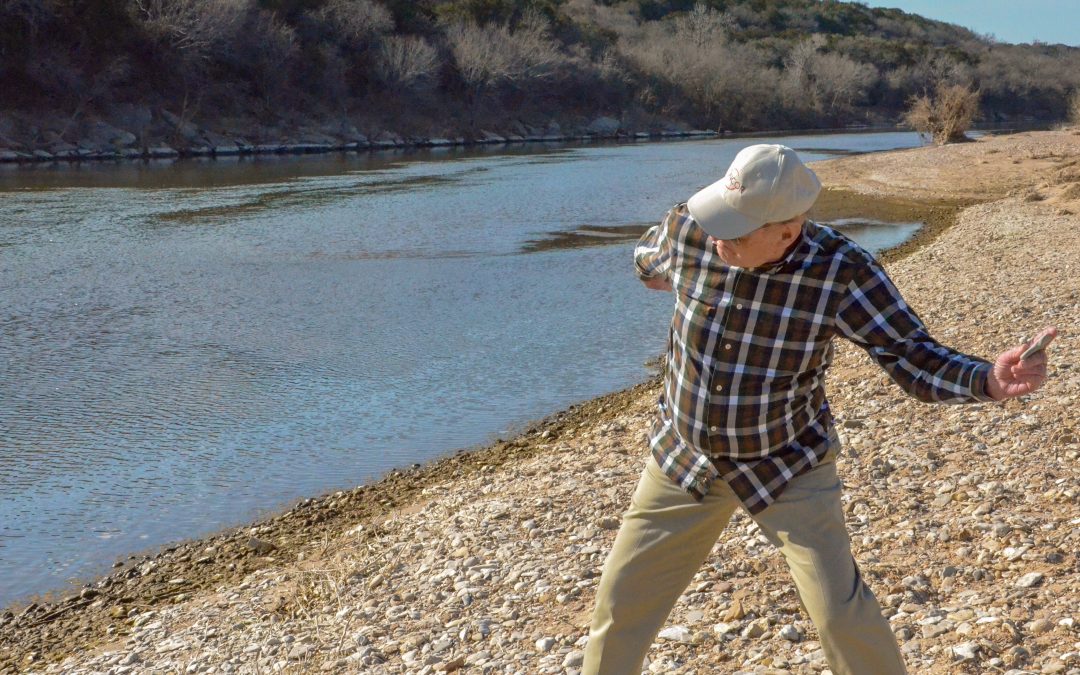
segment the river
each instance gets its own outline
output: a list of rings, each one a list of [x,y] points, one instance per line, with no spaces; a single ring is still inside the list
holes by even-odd
[[[0,176],[0,606],[104,572],[117,557],[246,522],[304,497],[368,482],[389,470],[491,440],[569,404],[639,382],[649,374],[645,363],[663,349],[671,297],[644,289],[631,272],[632,240],[675,203],[720,176],[737,151],[755,138],[612,145],[581,145],[163,163],[4,168]],[[798,148],[807,161],[848,153],[917,146],[913,132],[768,138]],[[917,225],[854,224],[852,234],[876,249],[909,237]]]

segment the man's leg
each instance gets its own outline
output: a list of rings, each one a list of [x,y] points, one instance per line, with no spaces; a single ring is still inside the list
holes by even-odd
[[[864,582],[851,553],[841,505],[841,487],[834,462],[828,461],[793,480],[777,500],[754,518],[763,532],[784,555],[791,571],[802,603],[819,632],[827,660],[834,675],[901,675],[906,672],[896,641],[874,595]]]
[[[715,490],[700,504],[663,473],[651,457],[642,475],[607,560],[597,589],[596,602],[583,667],[583,675],[637,675],[647,651],[678,598],[703,563],[739,503],[730,489]]]

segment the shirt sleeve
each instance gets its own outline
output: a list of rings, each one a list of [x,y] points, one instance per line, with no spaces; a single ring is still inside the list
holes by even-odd
[[[676,209],[671,209],[661,223],[653,226],[642,235],[638,242],[634,252],[634,258],[636,271],[639,279],[670,278],[672,263],[672,255],[670,239],[670,230],[672,226],[672,221],[676,216]]]
[[[899,386],[912,396],[923,402],[954,403],[968,403],[994,400],[986,393],[986,382],[992,366],[989,362],[945,347],[931,337],[922,321],[907,304],[886,273],[875,260],[869,259],[856,265],[853,277],[847,286],[837,312],[837,328],[845,337],[861,347],[878,363]]]

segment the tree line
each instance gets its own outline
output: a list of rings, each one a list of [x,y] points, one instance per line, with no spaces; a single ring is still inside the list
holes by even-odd
[[[825,0],[0,0],[0,110],[52,110],[74,121],[96,109],[126,101],[165,107],[183,119],[217,116],[252,116],[266,121],[352,117],[409,131],[440,129],[473,131],[511,119],[536,123],[611,115],[638,126],[676,121],[691,127],[733,130],[830,126],[896,120],[914,97],[950,84],[978,90],[982,113],[989,120],[1026,116],[1056,120],[1067,116],[1070,97],[1080,90],[1080,49],[1055,44],[1012,45],[957,27],[896,10]]]

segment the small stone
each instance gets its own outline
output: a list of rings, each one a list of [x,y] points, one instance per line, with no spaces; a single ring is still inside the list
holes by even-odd
[[[568,668],[576,668],[582,665],[584,660],[584,654],[582,651],[574,650],[567,654],[563,661],[562,666]]]
[[[620,522],[618,518],[610,516],[601,517],[597,522],[597,526],[606,530],[614,530],[618,529]]]
[[[692,634],[690,630],[683,626],[670,626],[660,631],[658,637],[663,640],[682,643],[692,643]]]
[[[249,537],[249,538],[246,544],[248,548],[261,555],[267,555],[277,548],[273,543],[262,540],[255,537]]]
[[[1031,588],[1041,583],[1044,577],[1043,573],[1037,572],[1032,572],[1024,575],[1016,582],[1016,587],[1021,588]]]
[[[1041,618],[1029,623],[1027,627],[1032,634],[1037,635],[1048,632],[1053,629],[1053,623],[1045,618]]]
[[[432,644],[432,651],[437,653],[444,651],[452,646],[453,642],[449,638],[444,638]]]
[[[801,640],[802,636],[798,629],[792,624],[786,624],[780,629],[779,634],[780,637],[791,642],[798,642]]]
[[[440,665],[435,669],[441,672],[454,672],[464,667],[466,659],[463,655]]]
[[[740,600],[736,599],[722,617],[723,621],[728,622],[738,621],[744,618],[746,614],[745,608]]]
[[[554,638],[549,637],[545,637],[536,641],[535,645],[538,651],[543,652],[547,652],[551,650],[556,642]]]
[[[752,639],[759,638],[767,632],[769,625],[767,619],[761,618],[753,621],[744,628],[741,635],[744,638]]]
[[[954,657],[961,661],[972,661],[976,659],[981,648],[979,644],[975,642],[966,642],[952,647],[952,653]]]

